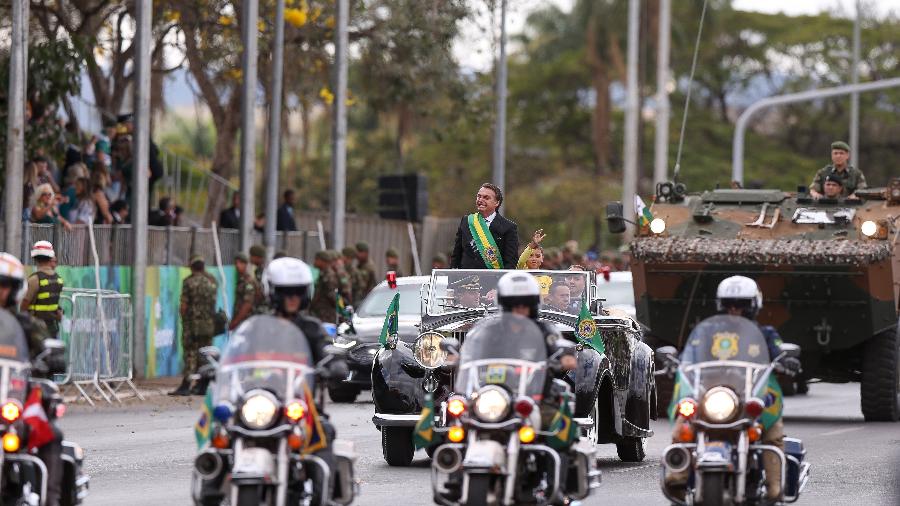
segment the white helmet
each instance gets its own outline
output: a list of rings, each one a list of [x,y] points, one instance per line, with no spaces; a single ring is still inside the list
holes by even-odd
[[[540,286],[534,276],[524,271],[514,271],[504,275],[498,280],[496,295],[497,304],[505,311],[510,311],[513,307],[520,306],[529,306],[531,318],[537,318],[538,310],[541,301],[540,296]]]
[[[34,243],[30,256],[33,258],[41,256],[51,258],[55,258],[55,254],[52,243],[42,240]]]
[[[26,290],[26,276],[23,264],[14,256],[5,252],[0,252],[0,283],[10,284],[12,288],[10,300],[5,301],[5,307],[18,307],[24,297]]]
[[[757,314],[763,305],[763,300],[761,292],[756,282],[749,277],[736,275],[726,278],[718,286],[716,296],[717,311],[721,312],[725,312],[727,308],[732,307],[741,308],[747,318],[755,318]]]
[[[292,257],[284,257],[273,260],[265,269],[262,276],[262,282],[264,291],[268,296],[273,307],[277,311],[281,311],[284,294],[292,293],[300,294],[302,302],[300,309],[305,309],[309,303],[309,287],[313,281],[311,270],[304,261]]]

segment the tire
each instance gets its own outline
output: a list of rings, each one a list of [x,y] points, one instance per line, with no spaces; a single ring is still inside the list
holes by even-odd
[[[491,481],[492,477],[489,475],[469,475],[468,493],[465,501],[466,506],[490,506],[495,503],[488,503],[488,495],[491,490]]]
[[[621,442],[616,443],[617,454],[622,462],[635,463],[642,462],[646,456],[646,438],[630,437],[624,437]]]
[[[359,386],[340,383],[342,384],[328,385],[328,392],[332,401],[336,403],[354,403],[361,390]]]
[[[260,506],[260,487],[255,485],[251,486],[246,486],[238,487],[237,502],[235,506]]]
[[[384,459],[390,466],[397,467],[408,467],[412,462],[415,451],[413,444],[413,428],[405,427],[390,427],[384,426],[381,431],[382,435],[382,447]]]
[[[883,332],[876,335],[865,345],[861,385],[861,406],[865,421],[883,421],[896,422],[900,417],[900,338],[898,336],[900,329]]]
[[[701,504],[704,506],[722,506],[726,505],[724,495],[725,475],[722,473],[707,473],[702,476],[702,496],[703,500]]]
[[[796,395],[797,391],[796,384],[796,379],[793,377],[785,375],[778,375],[777,378],[782,391],[782,394],[786,397],[790,397]]]

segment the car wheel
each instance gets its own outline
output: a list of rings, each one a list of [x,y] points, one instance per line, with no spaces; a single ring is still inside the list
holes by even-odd
[[[384,426],[382,429],[382,449],[385,460],[390,466],[399,467],[406,467],[411,464],[415,452],[415,448],[413,444],[413,428],[409,427],[390,427]]]
[[[624,462],[635,463],[642,462],[646,456],[646,439],[637,437],[624,437],[620,442],[616,443],[617,453],[620,459]]]
[[[900,329],[879,333],[866,343],[864,354],[861,387],[861,408],[866,421],[898,421],[900,417],[900,335]]]
[[[328,385],[328,390],[331,400],[336,403],[354,403],[361,390],[359,386],[340,383],[340,384]]]

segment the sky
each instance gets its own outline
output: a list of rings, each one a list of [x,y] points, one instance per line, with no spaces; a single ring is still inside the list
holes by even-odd
[[[465,24],[462,28],[462,36],[454,47],[454,53],[463,68],[478,71],[488,71],[492,64],[492,52],[490,32],[491,15],[485,10],[472,21]],[[783,12],[790,15],[817,14],[823,11],[838,11],[850,14],[855,12],[855,0],[733,0],[732,4],[735,9],[773,13]],[[548,3],[555,4],[565,11],[571,8],[576,0],[508,0],[509,9],[508,20],[508,33],[519,33],[524,27],[528,13]],[[862,0],[863,4],[874,7],[880,16],[890,11],[900,12],[900,0]],[[499,13],[494,22],[499,27]]]

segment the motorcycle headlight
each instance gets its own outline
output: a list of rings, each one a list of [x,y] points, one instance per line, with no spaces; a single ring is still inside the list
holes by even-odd
[[[277,400],[268,392],[256,390],[249,393],[240,410],[240,415],[242,423],[248,428],[258,430],[268,428],[275,422],[276,416],[279,412]]]
[[[433,369],[441,366],[445,361],[448,353],[440,349],[443,338],[441,334],[433,332],[427,332],[420,335],[416,340],[413,347],[413,354],[416,361],[423,367],[429,369]]]
[[[704,397],[702,405],[705,417],[714,423],[722,423],[729,420],[737,413],[739,401],[736,394],[730,388],[720,387],[716,387],[709,390]]]
[[[491,423],[500,421],[509,411],[510,403],[510,396],[506,391],[498,387],[490,386],[481,389],[475,402],[474,407],[474,412],[477,417],[483,421]]]

